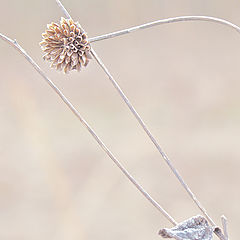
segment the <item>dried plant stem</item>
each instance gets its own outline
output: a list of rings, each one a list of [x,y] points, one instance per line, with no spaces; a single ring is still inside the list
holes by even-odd
[[[101,60],[97,55],[93,48],[91,48],[91,53],[94,58],[109,78],[111,82],[122,98],[126,104],[144,130],[158,150],[161,155],[177,178],[193,200],[211,224],[211,225],[216,226],[214,222],[209,216],[204,208],[190,189],[178,172],[171,162],[167,155],[162,149],[142,119],[133,106],[120,87]],[[66,17],[71,18],[71,16],[59,0],[56,0],[58,4],[61,8]],[[150,25],[153,26],[155,25]]]
[[[196,197],[195,195],[188,186],[180,175],[177,170],[172,164],[170,160],[166,154],[162,149],[155,138],[154,138],[152,134],[148,129],[148,128],[141,118],[140,116],[135,109],[126,96],[112,76],[101,60],[96,53],[92,47],[91,52],[91,53],[94,58],[104,71],[109,78],[113,85],[119,93],[122,98],[129,108],[137,120],[149,137],[158,150],[161,155],[170,168],[181,184],[190,196],[191,198],[196,204],[201,211],[212,226],[216,226],[216,225],[209,215],[207,213],[206,209],[202,206],[200,202]],[[221,240],[226,240],[222,233],[221,229],[219,228],[218,227],[218,231],[214,231],[214,232],[218,237]]]
[[[176,225],[178,223],[150,196],[143,188],[130,174],[119,161],[111,152],[86,121],[75,108],[71,103],[65,96],[58,88],[45,74],[41,69],[35,62],[26,52],[17,42],[15,39],[13,42],[13,40],[0,33],[0,38],[5,41],[12,46],[23,55],[26,59],[34,68],[44,79],[49,85],[57,94],[69,108],[73,113],[80,121],[88,131],[93,137],[99,145],[104,151],[112,160],[122,172],[135,186],[144,196],[147,200],[163,214],[172,224]]]
[[[164,19],[159,20],[144,24],[136,26],[126,29],[106,34],[90,38],[89,37],[89,42],[93,42],[100,41],[106,39],[112,38],[126,34],[139,30],[140,30],[156,26],[163,24],[187,21],[205,21],[218,23],[232,28],[238,32],[240,33],[240,27],[230,22],[223,19],[213,17],[205,16],[179,16],[181,17],[176,17]]]
[[[71,19],[71,17],[67,10],[66,9],[61,2],[62,1],[56,0],[56,2],[59,7],[67,18]]]
[[[222,214],[221,218],[223,229],[224,235],[226,240],[229,240],[227,228],[227,218],[223,215]]]
[[[163,158],[182,185],[187,192],[194,201],[201,211],[212,225],[215,226],[215,224],[211,218],[209,216],[204,208],[193,193],[180,175],[175,167],[174,167],[166,153],[162,150],[161,146],[158,143],[156,139],[152,134],[140,116],[131,103],[112,76],[106,67],[93,49],[91,49],[91,53],[94,58],[101,67],[108,77],[115,88],[119,93],[121,97],[127,105],[130,110],[151,140]]]
[[[105,66],[101,60],[97,55],[93,48],[91,48],[91,53],[94,58],[109,78],[113,85],[116,89],[126,104],[137,120],[149,137],[158,150],[161,155],[170,168],[181,184],[204,215],[212,226],[217,226],[207,213],[207,212],[190,189],[171,162],[167,155],[162,149],[155,138],[153,136],[148,128],[126,96],[118,84]],[[237,26],[231,23],[221,19],[211,17],[199,16],[186,16],[188,17],[168,18],[170,19],[161,20],[154,22],[142,25],[128,29],[116,32],[93,38],[90,38],[92,42],[110,38],[116,36],[124,34],[129,33],[135,30],[142,29],[165,23],[175,22],[180,21],[190,21],[194,20],[211,21],[221,23],[230,26],[239,32],[240,32],[240,28]],[[55,0],[63,11],[66,17],[71,18],[71,16],[59,0]],[[225,240],[222,235],[221,229],[219,229],[219,233],[217,230],[215,233],[221,240]]]
[[[161,155],[170,168],[181,184],[190,196],[191,198],[196,204],[200,210],[204,215],[211,225],[215,227],[216,225],[212,219],[207,213],[206,209],[201,205],[200,201],[199,201],[178,172],[176,168],[175,168],[166,154],[162,149],[155,138],[153,136],[146,125],[143,121],[140,116],[135,109],[121,89],[110,73],[96,53],[92,48],[91,50],[91,54],[92,54],[94,58],[104,71],[109,78],[113,85],[119,93],[122,98],[129,108],[137,120],[149,137],[158,150]],[[217,235],[220,240],[226,240],[220,228],[218,228],[218,231],[213,232]]]

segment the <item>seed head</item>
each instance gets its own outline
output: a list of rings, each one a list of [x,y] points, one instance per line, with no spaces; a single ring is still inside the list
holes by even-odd
[[[60,24],[52,23],[47,25],[47,29],[42,35],[43,39],[40,43],[40,45],[45,54],[42,58],[51,62],[50,66],[59,70],[63,70],[65,74],[74,69],[80,71],[82,66],[86,66],[88,63],[91,56],[89,52],[90,50],[90,45],[86,34],[81,28],[78,22],[75,22],[71,19],[61,18]]]

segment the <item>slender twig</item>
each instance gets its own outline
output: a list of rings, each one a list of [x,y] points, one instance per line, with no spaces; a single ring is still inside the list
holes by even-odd
[[[163,151],[161,147],[144,122],[131,103],[112,76],[106,67],[93,49],[91,49],[91,53],[94,58],[104,71],[109,78],[113,85],[119,93],[122,98],[129,108],[137,120],[149,137],[155,146],[174,174],[191,197],[208,220],[214,227],[216,225],[215,224],[212,219],[211,219],[207,213],[207,212],[201,204],[180,175],[175,167],[174,167],[166,153]]]
[[[140,116],[135,109],[118,84],[110,73],[101,60],[97,55],[93,48],[91,48],[91,53],[94,58],[104,71],[109,78],[113,85],[119,93],[122,98],[127,105],[130,110],[138,121],[153,143],[155,145],[159,152],[170,168],[181,184],[201,211],[205,216],[212,226],[217,226],[207,213],[207,212],[193,193],[180,175],[177,170],[172,164],[166,153],[162,149],[156,140],[148,129],[146,125],[143,121]],[[147,24],[135,27],[125,30],[117,32],[114,36],[117,36],[128,33],[135,30],[142,29],[160,24],[159,21],[171,22],[197,20],[218,22],[230,26],[239,32],[240,32],[240,28],[233,24],[224,20],[216,18],[200,16],[201,17],[195,16],[185,17],[173,18],[162,20]],[[61,0],[55,0],[58,4],[67,18],[71,18],[71,16],[60,1]],[[225,240],[222,233],[220,228],[217,229],[219,230],[214,232],[221,240]],[[107,37],[103,37],[100,39],[101,36],[94,39],[94,41],[110,38],[113,35],[109,34],[106,34]],[[92,40],[93,43],[93,37]]]
[[[160,153],[171,169],[174,174],[178,179],[184,188],[188,193],[199,208],[211,224],[213,226],[217,226],[214,222],[209,216],[204,208],[193,193],[180,175],[175,167],[173,166],[168,157],[158,144],[156,140],[148,129],[146,125],[141,118],[127,98],[114,79],[110,73],[96,53],[93,49],[91,49],[91,53],[95,59],[107,75],[114,86],[116,88],[126,104],[127,104],[129,108],[145,131]],[[220,228],[218,228],[218,231],[213,232],[218,236],[220,240],[226,240],[224,237]]]
[[[72,17],[70,15],[63,5],[60,1],[56,0],[56,2],[59,7],[63,12],[66,17],[70,19]]]
[[[0,38],[5,41],[12,46],[23,55],[26,59],[35,69],[44,79],[49,85],[57,94],[69,108],[73,113],[80,121],[104,151],[112,160],[115,164],[122,172],[135,186],[144,196],[147,200],[163,214],[172,224],[176,225],[178,223],[167,213],[168,212],[162,208],[143,188],[130,174],[119,161],[111,152],[108,148],[98,136],[87,122],[80,114],[72,104],[58,88],[45,74],[32,58],[28,55],[24,49],[18,44],[16,40],[13,41],[13,40],[0,33]]]
[[[205,216],[211,224],[211,225],[216,226],[216,225],[209,215],[208,215],[206,210],[205,209],[198,200],[194,194],[190,189],[171,162],[167,155],[162,149],[144,122],[131,103],[118,84],[96,53],[92,47],[91,49],[91,53],[94,58],[109,78],[111,82],[120,95],[121,97],[127,105],[130,110],[144,130],[163,158],[170,168],[181,184],[201,211]],[[67,18],[71,18],[71,16],[59,0],[56,0],[58,4]]]
[[[89,42],[94,42],[119,36],[130,33],[135,31],[152,27],[157,26],[163,24],[179,22],[186,21],[206,21],[213,22],[225,25],[234,29],[238,32],[240,33],[240,27],[230,22],[223,19],[213,17],[205,16],[179,16],[181,17],[176,17],[164,19],[159,20],[140,25],[132,27],[127,29],[121,30],[114,32],[98,36],[90,38],[89,37]]]
[[[221,218],[223,229],[224,235],[226,240],[229,240],[227,226],[227,218],[223,215],[222,214]]]

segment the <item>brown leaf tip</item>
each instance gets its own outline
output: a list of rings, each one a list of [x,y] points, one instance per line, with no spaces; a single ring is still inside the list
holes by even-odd
[[[75,22],[71,19],[66,19],[62,17],[60,23],[61,24],[54,23],[48,24],[46,31],[42,35],[43,39],[40,43],[40,45],[45,54],[44,57],[43,55],[44,60],[48,60],[52,64],[50,66],[59,70],[63,70],[65,74],[70,72],[68,71],[75,70],[80,71],[82,66],[87,66],[88,62],[91,57],[90,52],[90,46],[87,35],[81,28],[78,22]]]

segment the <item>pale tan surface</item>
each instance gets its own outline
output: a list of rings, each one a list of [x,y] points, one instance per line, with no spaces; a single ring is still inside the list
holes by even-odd
[[[159,239],[157,233],[159,228],[172,226],[134,188],[111,162],[73,115],[23,57],[4,42],[0,42],[0,68],[1,72],[0,95],[0,240],[68,240]],[[225,214],[229,220],[229,230],[231,239],[237,239],[240,210],[239,170],[240,110],[240,67],[240,35],[225,26],[209,23],[190,23],[178,23],[161,26],[102,42],[94,43],[94,48],[116,78],[182,175],[218,224],[221,214]],[[104,74],[93,60],[80,74],[63,75],[51,69],[41,58],[42,53],[38,45],[46,24],[52,21],[58,21],[62,14],[53,1],[1,1],[1,32],[17,40],[70,99],[114,153],[154,197],[179,221],[199,213],[197,209],[171,173],[119,97]],[[159,0],[141,1],[137,0],[79,1],[64,1],[67,10],[85,27],[90,37],[166,17],[185,15],[209,15],[224,18],[240,26],[240,2],[231,0],[194,1],[178,0],[167,1]]]

